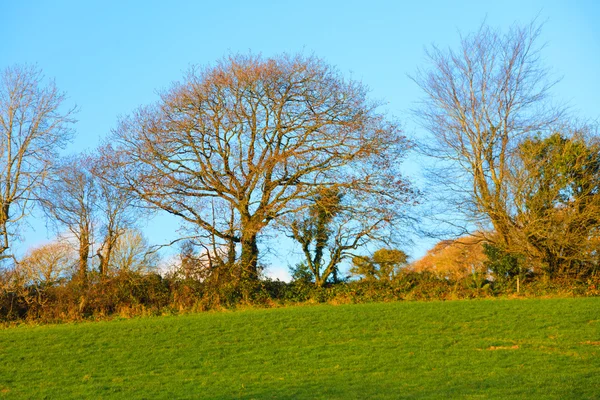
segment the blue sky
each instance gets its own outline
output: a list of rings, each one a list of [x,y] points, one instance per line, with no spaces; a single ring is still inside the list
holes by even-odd
[[[192,64],[209,64],[229,53],[250,51],[268,56],[286,52],[313,53],[369,86],[373,97],[385,101],[387,110],[405,123],[407,132],[418,139],[422,132],[411,122],[407,112],[419,98],[420,92],[409,76],[424,62],[424,48],[433,43],[443,47],[458,43],[458,32],[474,32],[485,18],[490,25],[505,28],[516,22],[527,23],[536,16],[545,23],[541,40],[548,44],[543,54],[546,62],[562,80],[555,88],[556,99],[569,103],[575,113],[583,118],[600,119],[600,2],[592,1],[413,1],[228,1],[220,2],[186,1],[28,1],[0,0],[1,25],[0,68],[17,63],[37,63],[69,96],[69,101],[79,106],[76,140],[70,148],[73,152],[95,147],[115,125],[118,117],[157,99],[156,92],[182,77],[184,71]],[[177,224],[164,218],[157,218],[144,229],[152,242],[157,243],[173,237]],[[33,221],[21,249],[48,237],[43,222]],[[416,256],[421,255],[429,243],[419,242],[409,252]],[[272,265],[273,273],[281,277],[288,265]],[[407,170],[418,171],[418,161],[411,160]]]

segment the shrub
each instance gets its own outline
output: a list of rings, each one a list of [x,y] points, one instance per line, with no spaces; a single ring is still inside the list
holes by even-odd
[[[34,284],[20,282],[14,271],[2,270],[0,274],[0,321],[4,323],[19,321],[54,322],[109,318],[114,316],[127,317],[142,315],[157,315],[184,312],[194,312],[243,306],[270,307],[277,305],[324,303],[338,304],[416,300],[424,301],[479,298],[494,296],[514,296],[517,288],[506,280],[489,281],[484,278],[471,276],[458,280],[450,280],[429,272],[401,271],[390,280],[356,280],[316,287],[314,283],[299,279],[290,283],[267,279],[260,281],[259,285],[250,289],[241,287],[234,279],[195,279],[172,274],[163,277],[157,274],[122,270],[110,276],[101,276],[96,273],[91,273],[86,284],[76,279],[66,279],[47,285],[39,283]],[[531,274],[522,282],[520,296],[600,296],[600,276],[593,276],[578,280],[566,278],[554,279]]]

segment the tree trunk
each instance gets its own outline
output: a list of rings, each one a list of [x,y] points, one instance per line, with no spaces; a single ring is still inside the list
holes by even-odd
[[[241,260],[242,276],[244,280],[255,281],[258,279],[258,258],[257,233],[249,233],[242,236],[241,243]]]
[[[226,265],[227,265],[230,270],[232,270],[231,269],[235,263],[236,259],[236,245],[234,241],[233,240],[229,240],[228,246],[227,259]]]
[[[9,242],[7,226],[8,219],[10,206],[7,202],[0,209],[0,234],[2,237],[2,244],[0,247],[0,259],[3,258],[4,254],[9,248]]]
[[[115,233],[109,232],[105,238],[103,244],[97,254],[99,258],[100,262],[100,274],[104,277],[108,274],[108,270],[112,256],[118,237]]]
[[[96,253],[99,259],[99,265],[100,275],[103,276],[105,275],[106,271],[106,267],[105,258],[103,254],[102,253],[102,249],[99,249]]]
[[[86,282],[87,278],[88,260],[90,249],[90,243],[88,234],[84,232],[80,235],[79,246],[79,258],[78,267],[79,277],[82,282]]]

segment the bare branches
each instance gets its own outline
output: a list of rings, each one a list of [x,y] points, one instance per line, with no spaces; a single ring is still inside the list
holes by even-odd
[[[99,258],[100,275],[106,275],[112,262],[111,258],[121,235],[135,226],[137,211],[134,207],[135,199],[131,192],[122,191],[108,182],[110,177],[119,175],[118,164],[109,156],[93,156],[82,154],[77,156],[68,157],[55,162],[54,173],[41,188],[39,199],[43,208],[51,222],[59,232],[65,228],[77,241],[79,256],[79,277],[84,281],[88,270],[89,259],[93,256],[92,244],[99,243],[95,254]]]
[[[440,160],[443,167],[436,175],[436,181],[449,189],[447,193],[473,222],[483,221],[492,224],[504,243],[508,244],[514,213],[510,206],[513,195],[508,184],[515,150],[521,140],[537,132],[547,132],[564,114],[564,110],[551,106],[548,93],[556,81],[549,78],[548,70],[541,65],[540,53],[542,46],[537,44],[541,27],[534,22],[526,27],[514,26],[505,34],[484,25],[474,34],[462,37],[459,51],[432,48],[428,53],[429,69],[419,71],[414,79],[426,95],[415,114],[432,136],[431,143],[423,147],[426,154]]]
[[[41,189],[39,198],[43,209],[57,230],[66,229],[77,241],[79,257],[78,268],[78,276],[82,283],[86,279],[91,248],[94,236],[94,230],[97,220],[96,205],[98,192],[94,178],[88,169],[90,157],[82,156],[63,159],[55,164],[54,173],[45,183]]]
[[[153,206],[170,212],[220,240],[241,244],[241,262],[249,277],[256,277],[257,234],[272,221],[307,208],[309,200],[323,187],[371,191],[381,190],[381,181],[395,182],[400,179],[393,167],[402,155],[407,143],[397,125],[376,112],[376,105],[367,100],[365,88],[357,82],[344,80],[335,70],[316,58],[284,56],[265,60],[259,57],[238,55],[226,58],[212,68],[192,69],[183,81],[164,93],[157,104],[139,109],[129,117],[122,119],[113,136],[122,157],[125,175],[119,183]],[[390,175],[384,177],[383,172],[375,179],[370,168],[376,165]],[[383,191],[385,196],[394,197],[396,193]]]
[[[72,131],[69,126],[74,122],[73,115],[76,109],[62,110],[65,94],[60,92],[52,82],[45,83],[41,71],[33,66],[13,66],[2,71],[0,81],[0,257],[6,257],[10,244],[10,239],[18,222],[27,214],[36,191],[42,184],[52,167],[51,161],[56,158],[58,151],[71,139]]]

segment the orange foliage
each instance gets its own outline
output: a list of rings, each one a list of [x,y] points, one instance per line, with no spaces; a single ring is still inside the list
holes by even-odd
[[[445,278],[452,280],[461,280],[473,274],[483,274],[487,273],[487,269],[485,265],[486,257],[483,251],[483,242],[481,238],[472,236],[467,236],[454,240],[444,240],[439,242],[420,259],[410,264],[408,269],[418,272],[430,272],[434,274],[438,277]]]

